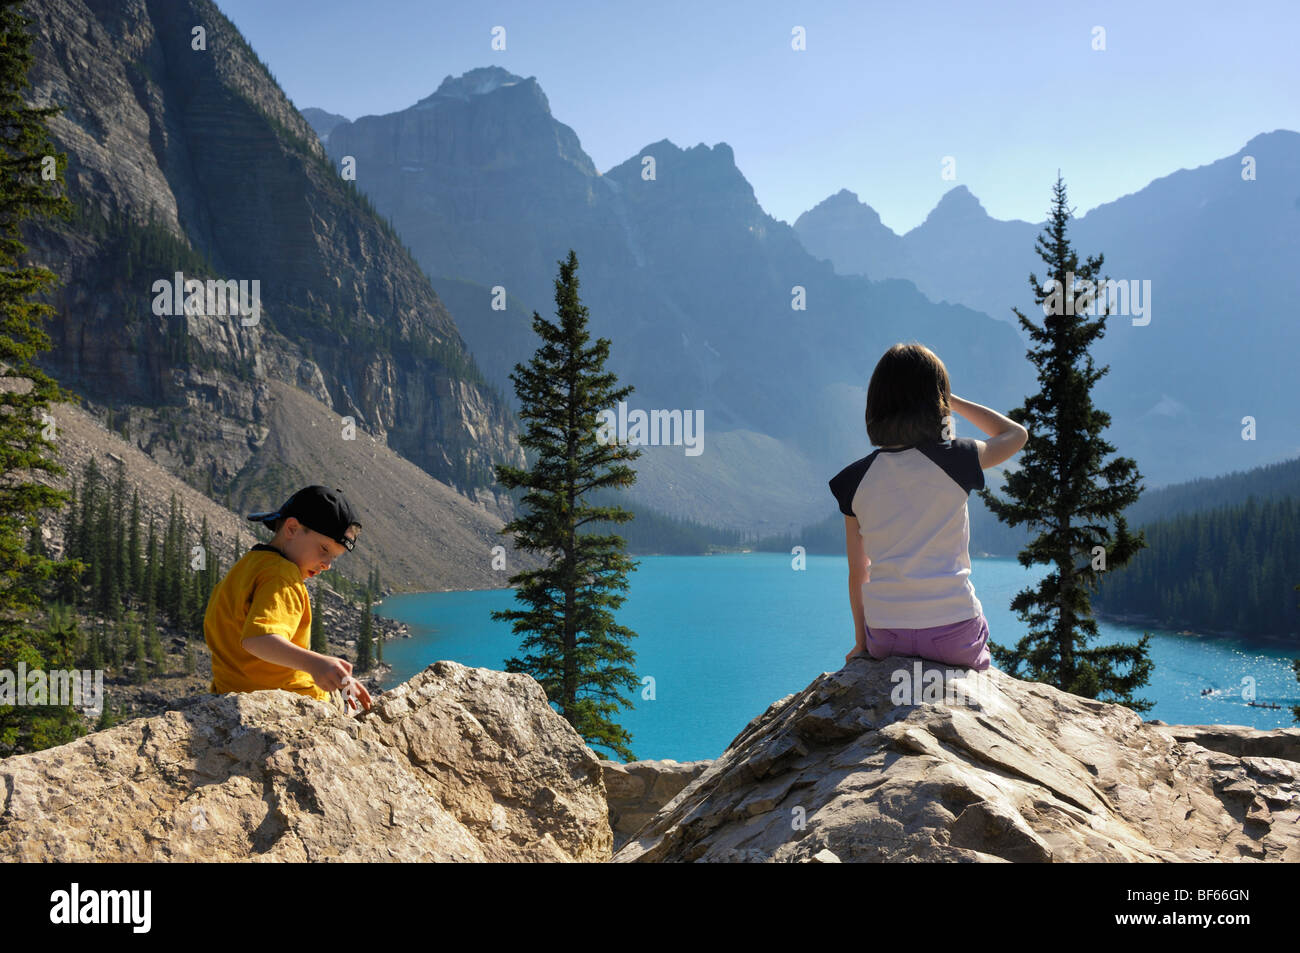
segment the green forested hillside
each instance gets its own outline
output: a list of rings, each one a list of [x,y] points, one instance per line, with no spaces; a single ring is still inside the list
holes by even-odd
[[[1300,497],[1260,501],[1252,495],[1246,502],[1181,515],[1142,526],[1149,545],[1123,569],[1108,575],[1093,602],[1098,609],[1111,613],[1142,614],[1166,625],[1201,632],[1233,632],[1245,635],[1294,636],[1300,645],[1300,593],[1295,589],[1300,582]]]

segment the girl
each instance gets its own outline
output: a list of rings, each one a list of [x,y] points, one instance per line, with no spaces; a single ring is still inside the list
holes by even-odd
[[[990,666],[988,626],[970,580],[968,494],[985,486],[983,470],[1007,460],[1023,447],[1029,436],[1024,427],[990,409],[952,395],[945,365],[932,351],[920,344],[894,344],[878,362],[868,386],[865,419],[869,441],[879,449],[846,467],[828,482],[845,520],[851,606],[857,642],[845,660],[866,655],[876,659],[907,655],[983,671]],[[954,410],[985,432],[992,439],[951,438]]]

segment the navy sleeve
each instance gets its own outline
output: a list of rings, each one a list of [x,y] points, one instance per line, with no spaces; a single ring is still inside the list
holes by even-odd
[[[917,448],[928,457],[968,494],[985,486],[985,477],[979,462],[978,447],[972,438],[955,438],[948,441],[939,441],[929,444],[919,445]]]
[[[954,442],[959,449],[957,473],[961,483],[968,493],[984,488],[986,484],[984,473],[980,465],[978,447],[973,438],[957,438]]]
[[[847,516],[857,516],[852,508],[852,501],[868,465],[869,456],[853,463],[843,469],[829,481],[829,487],[838,504],[840,512]]]

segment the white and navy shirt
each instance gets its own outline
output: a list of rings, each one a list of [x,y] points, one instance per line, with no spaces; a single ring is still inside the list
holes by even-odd
[[[843,469],[828,482],[843,514],[856,517],[865,552],[870,561],[868,581],[862,585],[865,624],[879,628],[929,628],[971,619],[983,613],[970,581],[968,493],[986,486],[974,439],[958,438],[948,441],[934,440],[896,449],[880,448]]]

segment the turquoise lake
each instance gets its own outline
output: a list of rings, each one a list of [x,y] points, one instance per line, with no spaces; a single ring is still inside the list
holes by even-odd
[[[805,570],[793,570],[788,554],[749,553],[712,556],[639,556],[616,620],[639,634],[631,640],[638,680],[653,677],[654,699],[643,698],[644,687],[624,694],[633,707],[619,710],[614,719],[632,734],[630,745],[637,759],[715,759],[746,724],[779,698],[804,689],[820,672],[839,670],[854,642],[844,556],[807,556]],[[1149,650],[1155,664],[1151,682],[1134,694],[1156,703],[1143,717],[1173,724],[1238,724],[1267,729],[1295,726],[1288,706],[1278,710],[1251,708],[1242,697],[1243,679],[1253,679],[1257,701],[1296,705],[1300,687],[1291,668],[1292,655],[1278,645],[1099,622],[1099,643],[1134,642],[1146,631],[1152,635]],[[523,654],[509,623],[492,621],[491,610],[518,608],[512,588],[488,590],[392,595],[376,608],[377,614],[409,624],[414,638],[386,641],[383,659],[394,667],[386,685],[397,685],[439,659],[502,670],[506,657]],[[987,615],[992,641],[1013,646],[1025,628],[1008,606],[1015,593],[1041,578],[1047,567],[1024,569],[1015,558],[972,558],[971,581]],[[1199,694],[1206,686],[1217,690],[1210,697]],[[601,757],[614,758],[609,751],[593,748]]]

